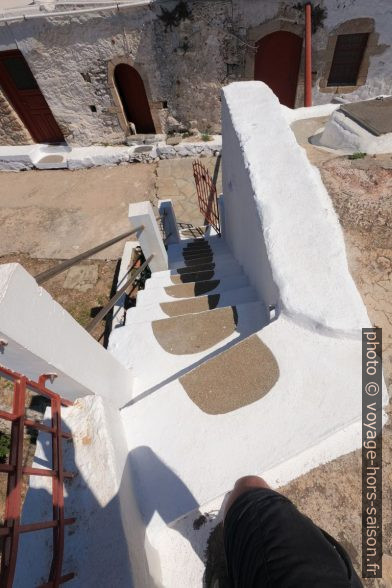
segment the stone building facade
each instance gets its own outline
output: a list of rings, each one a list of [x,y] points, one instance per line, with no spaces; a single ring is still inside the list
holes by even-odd
[[[15,17],[0,21],[0,91],[2,86],[1,59],[8,52],[19,52],[26,62],[47,105],[66,142],[71,146],[85,146],[93,144],[123,144],[131,133],[138,132],[137,125],[130,124],[132,118],[116,74],[118,64],[126,64],[139,80],[145,94],[155,134],[194,129],[211,133],[220,132],[220,88],[233,81],[254,79],[261,40],[279,33],[278,48],[282,47],[281,39],[298,40],[299,50],[296,68],[293,107],[302,106],[304,93],[304,2],[296,0],[158,0],[112,9],[97,8],[82,12],[77,4],[56,4],[55,10],[40,13],[31,18]],[[389,0],[316,0],[313,4],[312,70],[313,104],[329,103],[337,94],[350,101],[392,93],[392,12]],[[0,92],[0,145],[25,144],[36,140],[29,131],[29,125],[4,86]],[[355,44],[357,34],[363,34],[364,44],[356,77],[350,84],[331,84],[331,69],[339,37],[343,35]],[[266,63],[273,63],[277,53],[272,47]],[[279,75],[280,67],[278,61],[274,72]],[[262,45],[265,57],[269,45]]]

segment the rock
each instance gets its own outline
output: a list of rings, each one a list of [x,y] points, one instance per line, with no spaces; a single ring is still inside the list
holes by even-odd
[[[134,136],[130,136],[126,138],[126,144],[129,146],[136,146],[141,145],[144,143],[144,139],[142,138],[138,138],[137,140]]]
[[[167,132],[176,132],[180,131],[183,125],[172,116],[168,115],[166,122],[166,126]]]
[[[169,145],[165,145],[167,146],[158,146],[156,150],[157,154],[160,159],[168,159],[172,158],[176,156],[176,151],[174,147]]]
[[[147,145],[152,144],[156,144],[158,143],[166,140],[166,135],[162,134],[157,134],[155,135],[145,136],[144,141],[145,144]]]
[[[390,271],[392,264],[391,260],[388,258],[384,256],[379,256],[377,259],[378,266],[385,270]]]
[[[166,143],[168,145],[174,145],[172,146],[179,144],[181,141],[181,137],[175,136],[167,138]]]
[[[83,292],[87,291],[95,286],[98,280],[98,265],[79,265],[72,267],[68,271],[64,283],[64,288],[73,289]]]
[[[143,145],[135,147],[134,152],[135,153],[147,153],[152,151],[153,147],[152,145]]]
[[[28,170],[33,168],[33,164],[28,164],[27,162],[23,162],[4,160],[0,160],[0,170],[7,171],[23,171]]]

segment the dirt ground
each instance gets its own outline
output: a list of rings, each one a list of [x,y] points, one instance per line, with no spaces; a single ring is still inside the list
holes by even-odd
[[[129,230],[128,211],[129,203],[155,199],[156,164],[129,164],[125,166],[103,167],[75,171],[63,170],[36,170],[16,173],[8,172],[0,172],[0,224],[1,228],[0,255],[16,252],[27,253],[33,257],[44,259],[58,258],[65,259],[76,255]],[[96,255],[101,259],[115,259],[121,256],[124,243],[120,242]]]
[[[322,177],[331,197],[343,228],[350,271],[367,308],[372,324],[383,329],[383,359],[385,376],[390,388],[392,387],[392,155],[379,155],[377,156],[367,156],[362,159],[350,160],[346,157],[341,157],[323,163],[320,167]]]
[[[67,259],[121,234],[129,229],[128,208],[130,203],[150,201],[155,207],[159,199],[172,199],[178,220],[185,222],[202,222],[198,208],[192,169],[193,157],[171,160],[162,160],[157,163],[146,164],[142,163],[77,170],[32,170],[18,173],[0,172],[0,224],[1,228],[0,255],[19,252],[41,259]],[[124,243],[120,242],[94,256],[99,259],[116,259],[121,256]],[[220,190],[220,177],[216,157],[203,158],[203,163],[210,169],[211,175],[217,174],[218,186]]]

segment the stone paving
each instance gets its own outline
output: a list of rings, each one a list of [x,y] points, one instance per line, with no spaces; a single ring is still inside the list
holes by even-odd
[[[163,160],[158,163],[157,170],[156,191],[158,199],[172,199],[178,222],[191,223],[195,226],[202,226],[204,223],[204,219],[199,211],[195,185],[192,168],[192,164],[195,158]],[[207,167],[212,177],[217,176],[217,187],[218,195],[221,191],[221,171],[220,158],[214,157],[202,159],[203,164]]]

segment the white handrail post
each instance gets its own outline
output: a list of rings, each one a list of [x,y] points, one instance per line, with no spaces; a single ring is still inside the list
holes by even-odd
[[[173,205],[170,199],[164,200],[159,200],[158,206],[159,214],[164,217],[162,221],[165,233],[168,236],[165,242],[166,245],[177,243],[180,241],[180,237],[177,222]]]
[[[156,220],[154,211],[150,202],[146,201],[145,202],[133,203],[129,205],[129,219],[133,228],[143,225],[144,229],[137,234],[137,238],[139,242],[145,258],[154,255],[149,265],[152,273],[168,269],[168,258],[159,226]]]

